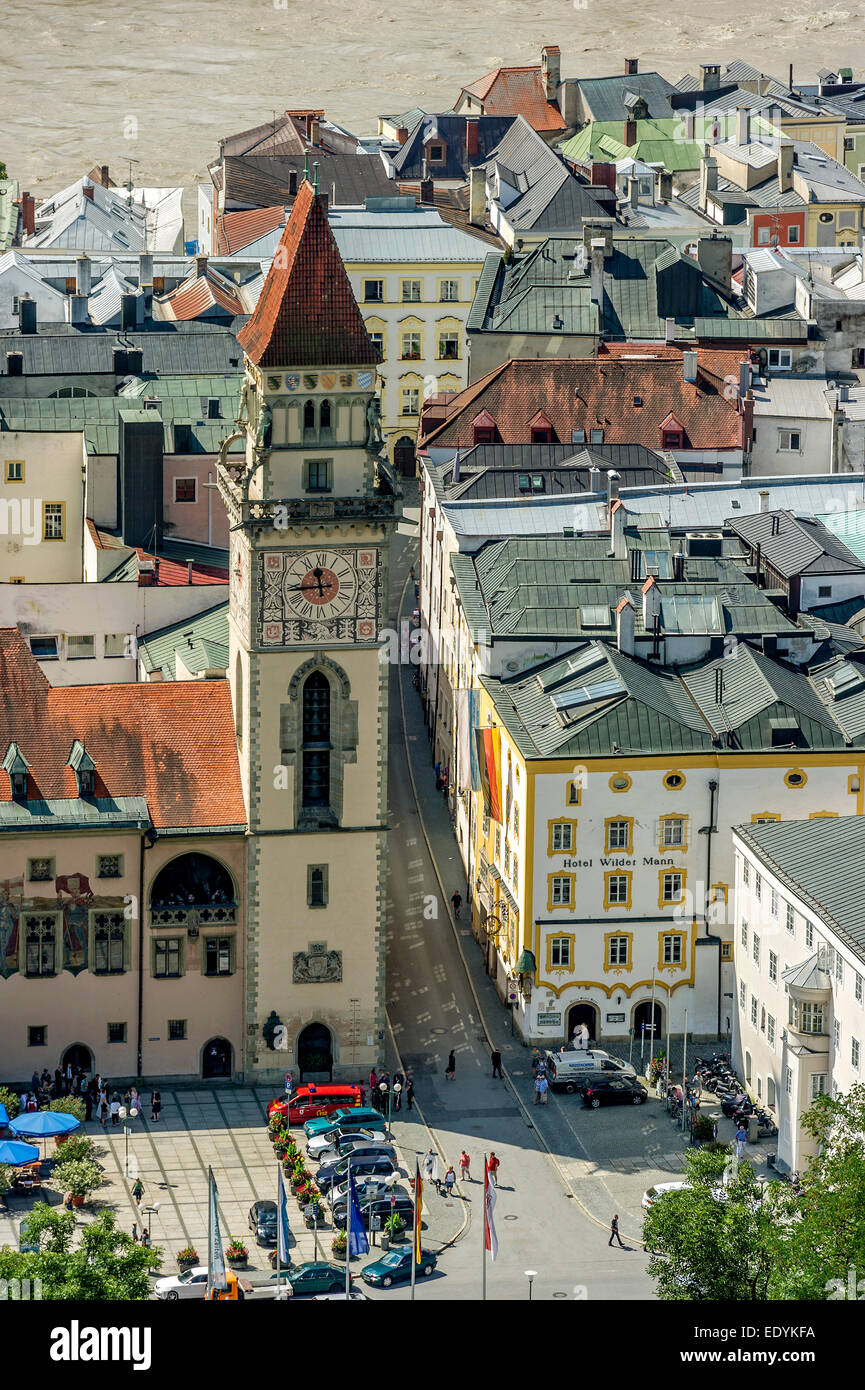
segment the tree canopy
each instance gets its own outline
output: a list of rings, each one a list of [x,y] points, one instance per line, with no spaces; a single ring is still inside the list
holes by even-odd
[[[161,1252],[157,1249],[146,1249],[116,1228],[116,1215],[111,1211],[101,1212],[94,1221],[83,1226],[79,1245],[73,1245],[76,1223],[75,1215],[38,1202],[25,1219],[26,1231],[33,1244],[39,1241],[39,1252],[25,1253],[3,1248],[0,1252],[0,1279],[40,1280],[42,1299],[53,1300],[142,1301],[149,1297],[151,1290],[148,1272],[161,1266]]]

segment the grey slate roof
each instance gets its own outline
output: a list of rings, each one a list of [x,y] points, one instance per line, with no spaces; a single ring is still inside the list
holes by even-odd
[[[528,187],[506,210],[505,215],[510,226],[517,230],[551,233],[577,230],[585,218],[599,218],[611,220],[588,185],[580,182],[563,161],[532,128],[523,116],[517,116],[484,165],[489,173],[497,163],[518,179],[524,176]]]
[[[788,887],[810,905],[812,909],[840,938],[854,948],[861,959],[865,959],[865,897],[861,890],[861,866],[865,861],[865,817],[851,816],[736,827],[736,833]]]
[[[8,333],[0,335],[0,376],[7,372],[7,353],[19,352],[23,355],[24,375],[68,375],[115,374],[114,349],[139,349],[143,354],[142,372],[163,374],[204,373],[217,374],[235,372],[242,367],[242,353],[234,333],[245,320],[237,319],[231,327],[200,322],[169,324],[155,321],[146,328],[120,334],[116,328],[104,330],[95,328],[80,330],[68,325],[49,325],[34,334]]]
[[[298,186],[303,175],[304,154],[285,158],[276,158],[268,156],[225,156],[223,163],[225,203],[237,203],[251,207],[290,206],[296,195],[290,191],[290,174],[295,174]],[[309,170],[312,178],[314,162],[319,162],[319,188],[329,196],[332,205],[362,205],[367,195],[384,196],[395,193],[394,184],[389,178],[379,155],[337,154],[316,148],[309,152]]]
[[[479,444],[460,454],[460,477],[454,482],[452,461],[436,469],[442,498],[450,501],[524,497],[528,495],[563,496],[581,492],[604,491],[607,486],[607,474],[611,468],[619,474],[619,487],[667,481],[668,473],[657,454],[641,445],[584,446],[553,443],[549,444]],[[543,488],[528,494],[520,486],[520,473],[542,476]],[[594,477],[588,472],[593,467],[601,470],[600,478]]]
[[[34,800],[26,802],[0,802],[0,827],[4,832],[43,830],[55,832],[83,827],[116,828],[126,827],[143,828],[151,824],[146,799],[138,797],[119,797],[115,798]]]
[[[865,566],[838,537],[814,517],[796,515],[788,510],[732,518],[727,524],[753,548],[760,544],[763,559],[785,578],[806,574],[865,573]],[[777,533],[772,529],[776,523],[778,527]]]
[[[513,122],[514,116],[479,115],[472,118],[477,132],[477,153],[469,157],[466,152],[466,130],[467,118],[464,114],[448,113],[422,113],[411,128],[408,140],[392,158],[396,179],[420,179],[423,173],[424,143],[430,138],[438,138],[444,145],[446,158],[444,164],[436,163],[429,170],[435,179],[465,179],[471,167],[483,164]]]
[[[580,79],[577,84],[590,114],[590,119],[597,122],[623,120],[627,117],[625,98],[629,93],[643,98],[647,103],[648,117],[653,119],[674,117],[675,113],[668,97],[678,89],[656,71],[635,74]]]

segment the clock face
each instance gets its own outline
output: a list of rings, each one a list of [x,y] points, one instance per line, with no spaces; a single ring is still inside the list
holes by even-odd
[[[285,568],[282,587],[286,614],[302,620],[324,621],[345,615],[355,604],[358,592],[358,574],[350,559],[345,553],[329,550],[311,550],[296,554]]]

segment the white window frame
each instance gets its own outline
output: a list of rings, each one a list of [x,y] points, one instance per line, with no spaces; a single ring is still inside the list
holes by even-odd
[[[553,875],[551,885],[551,901],[554,906],[571,906],[571,891],[572,881],[570,876],[564,875]]]
[[[570,968],[571,964],[571,939],[567,937],[552,937],[550,941],[550,962],[552,967]]]
[[[792,349],[788,348],[768,348],[768,365],[771,370],[782,371],[788,371],[792,369]]]
[[[786,452],[801,454],[802,450],[802,431],[784,428],[779,428],[778,433],[778,441],[777,452]]]

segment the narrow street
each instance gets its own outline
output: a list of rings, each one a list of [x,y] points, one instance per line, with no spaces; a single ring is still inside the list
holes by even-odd
[[[640,1226],[621,1220],[628,1251],[608,1248],[608,1221],[615,1208],[577,1132],[583,1115],[569,1096],[573,1118],[555,1114],[561,1102],[555,1097],[542,1113],[546,1146],[524,1104],[530,1093],[528,1052],[511,1036],[466,924],[455,929],[450,920],[450,891],[465,881],[453,836],[432,825],[432,811],[442,816],[418,696],[412,685],[414,668],[406,665],[391,670],[389,726],[390,833],[388,867],[388,1015],[403,1067],[412,1067],[418,1104],[445,1161],[457,1167],[461,1148],[470,1153],[473,1180],[454,1201],[453,1230],[460,1229],[462,1200],[468,1207],[466,1226],[439,1264],[447,1275],[424,1285],[419,1297],[481,1298],[483,1156],[493,1149],[502,1162],[495,1216],[499,1245],[498,1260],[487,1264],[487,1298],[512,1300],[530,1296],[526,1270],[534,1270],[533,1298],[641,1299],[653,1296],[644,1254],[634,1240]],[[417,554],[416,542],[400,534],[392,550],[390,609],[395,621],[406,575]],[[508,1080],[492,1080],[486,1021],[502,1051]],[[418,1118],[415,1150],[424,1153],[430,1138]],[[456,1079],[446,1082],[444,1072],[451,1047],[456,1053]],[[589,1116],[609,1130],[612,1114]],[[597,1213],[583,1207],[583,1187]],[[411,614],[414,598],[408,593],[403,612]],[[624,1119],[643,1127],[643,1121],[632,1112]],[[482,980],[471,979],[474,956]],[[447,1201],[428,1192],[428,1205]],[[440,884],[429,845],[445,881]]]

